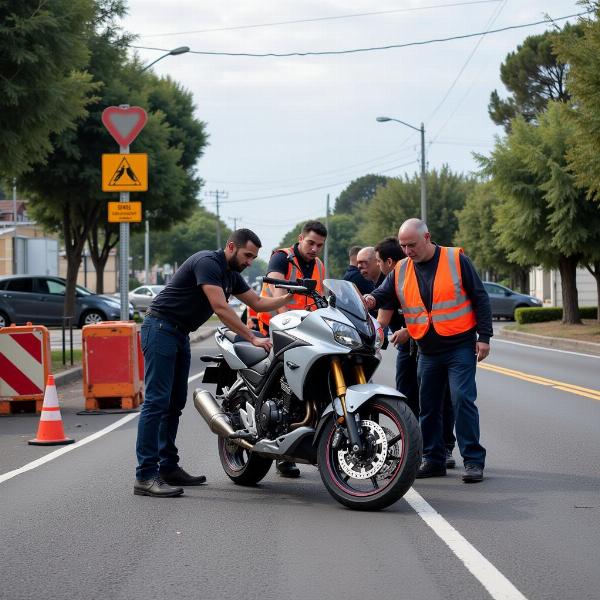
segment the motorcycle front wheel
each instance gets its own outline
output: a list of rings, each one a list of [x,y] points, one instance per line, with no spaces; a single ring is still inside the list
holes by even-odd
[[[353,453],[345,436],[337,447],[333,447],[337,427],[334,418],[325,426],[320,437],[318,447],[318,463],[322,480],[329,493],[340,503],[354,510],[378,510],[388,507],[404,495],[413,484],[422,457],[422,440],[418,423],[412,412],[404,402],[381,397],[376,397],[361,407],[359,430],[363,444],[363,451]]]
[[[232,441],[222,437],[218,437],[218,444],[219,456],[223,469],[233,482],[239,485],[251,486],[256,484],[264,478],[270,469],[273,461],[269,459],[258,456],[236,444]]]

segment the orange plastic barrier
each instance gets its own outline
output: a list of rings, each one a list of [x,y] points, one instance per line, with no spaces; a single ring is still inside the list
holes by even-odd
[[[123,409],[133,409],[143,402],[143,375],[140,371],[141,357],[138,331],[135,323],[120,321],[108,321],[82,327],[83,386],[86,410],[95,410],[117,406]]]
[[[51,371],[51,358],[49,332],[45,326],[28,324],[24,326],[17,326],[13,325],[0,329],[0,414],[12,414],[18,412],[40,412],[42,408],[46,381]]]

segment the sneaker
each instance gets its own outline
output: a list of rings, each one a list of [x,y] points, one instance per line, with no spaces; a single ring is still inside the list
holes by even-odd
[[[465,471],[462,477],[463,482],[468,483],[472,483],[481,482],[483,479],[483,466],[476,464],[465,464]]]
[[[446,449],[446,468],[449,469],[454,469],[456,466],[456,462],[453,456],[452,455],[452,450],[448,449]]]
[[[159,470],[160,477],[168,484],[175,486],[196,486],[204,484],[207,478],[203,475],[195,476],[188,474],[185,470],[178,466],[173,469],[166,471],[162,469]]]
[[[425,478],[446,476],[446,468],[445,464],[439,464],[428,461],[423,461],[417,471],[416,478],[418,479]]]

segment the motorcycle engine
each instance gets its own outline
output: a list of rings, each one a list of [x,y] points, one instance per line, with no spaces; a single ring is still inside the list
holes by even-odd
[[[274,392],[280,391],[280,397],[271,398],[264,401],[261,406],[258,416],[258,425],[262,436],[275,437],[281,434],[286,433],[289,422],[290,402],[293,395],[291,390],[284,377],[279,380],[279,390],[275,389]]]

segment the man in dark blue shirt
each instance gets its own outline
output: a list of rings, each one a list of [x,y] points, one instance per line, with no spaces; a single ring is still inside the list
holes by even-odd
[[[362,295],[370,292],[374,289],[374,284],[363,276],[359,271],[357,257],[361,249],[361,246],[352,246],[349,250],[349,265],[343,276],[344,280],[349,281],[355,284]]]
[[[189,332],[198,329],[214,312],[227,327],[254,345],[269,351],[272,344],[268,338],[259,337],[245,326],[228,304],[229,295],[234,295],[247,305],[258,311],[276,310],[290,301],[290,295],[274,298],[261,298],[247,285],[240,273],[254,261],[261,246],[259,238],[249,229],[239,229],[232,233],[224,250],[197,252],[184,262],[169,283],[154,300],[147,312],[141,330],[141,341],[145,364],[145,398],[139,419],[136,449],[138,463],[133,494],[157,497],[173,497],[183,494],[183,485],[199,485],[205,482],[205,476],[191,476],[179,466],[179,457],[175,442],[180,416],[186,402],[190,360]]]
[[[404,272],[416,278],[420,300],[428,317],[424,326],[413,315],[422,312],[411,305],[402,307],[406,314],[408,308],[415,325],[409,325],[421,334],[416,336],[419,353],[418,368],[420,407],[420,421],[423,438],[423,462],[417,474],[418,478],[441,476],[446,474],[441,405],[447,380],[456,416],[456,434],[465,469],[463,481],[467,483],[482,481],[486,453],[479,441],[479,415],[475,403],[477,394],[475,380],[476,362],[486,358],[490,351],[489,341],[493,333],[489,298],[470,260],[462,253],[458,253],[460,273],[455,274],[457,281],[452,283],[454,301],[438,303],[442,305],[450,304],[449,313],[440,314],[446,306],[433,308],[433,291],[440,262],[441,248],[433,243],[426,224],[418,219],[410,219],[401,226],[398,237],[400,245],[407,256],[406,265],[414,269],[414,276],[407,267]],[[400,306],[394,273],[389,274],[383,284],[365,299],[369,309],[395,302]],[[404,343],[409,337],[407,329],[401,329],[392,336],[393,343]],[[459,333],[441,335],[437,330],[445,331],[451,319]],[[463,323],[473,317],[474,327],[465,328]],[[456,304],[464,292],[465,300],[462,305]],[[440,280],[438,286],[448,286],[449,282]],[[415,296],[411,283],[411,304]],[[444,249],[444,254],[449,256],[448,249]],[[412,280],[405,275],[407,284]],[[444,273],[449,268],[444,264]],[[403,288],[403,294],[410,290]]]

